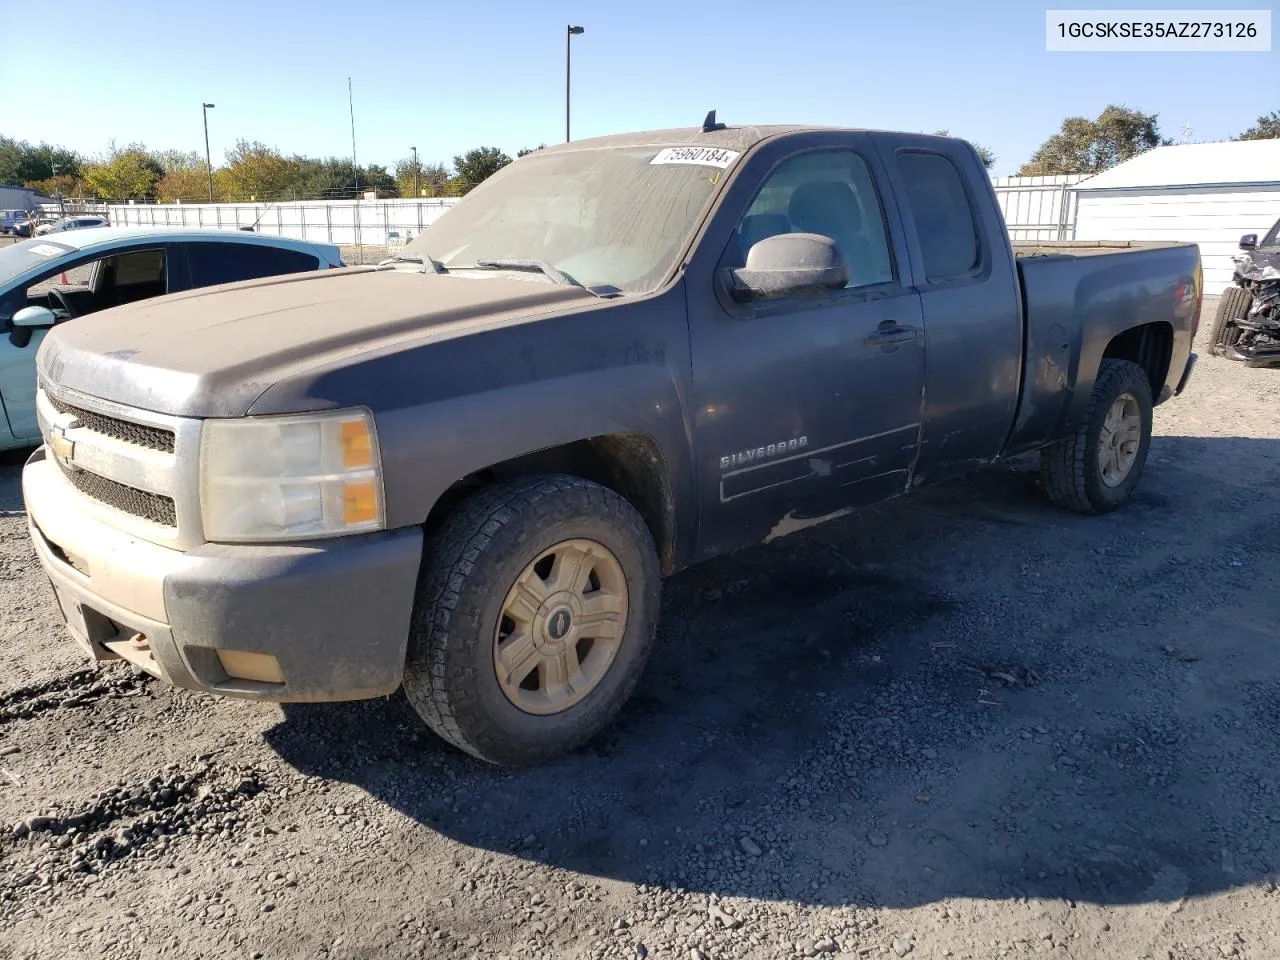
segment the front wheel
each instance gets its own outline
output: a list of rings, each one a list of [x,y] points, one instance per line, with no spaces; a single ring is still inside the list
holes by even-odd
[[[1041,486],[1052,503],[1083,513],[1096,514],[1114,510],[1130,498],[1144,467],[1152,433],[1153,405],[1151,388],[1145,370],[1131,361],[1107,358],[1102,363],[1085,416],[1072,435],[1043,448],[1041,452]]]
[[[1226,351],[1238,342],[1243,331],[1235,323],[1247,315],[1253,300],[1251,293],[1235,285],[1226,288],[1220,298],[1210,336],[1210,352],[1216,355],[1227,355]]]
[[[659,605],[660,573],[652,535],[632,504],[605,487],[571,476],[539,476],[494,485],[463,503],[428,543],[420,580],[404,677],[404,689],[417,712],[438,735],[480,759],[504,766],[522,766],[549,760],[586,742],[614,719],[638,682],[652,645]]]

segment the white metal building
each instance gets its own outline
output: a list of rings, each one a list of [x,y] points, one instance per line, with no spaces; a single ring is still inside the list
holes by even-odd
[[[41,195],[31,188],[14,185],[0,184],[0,209],[5,210],[13,209],[24,210],[33,210],[45,203],[52,202],[50,198]]]
[[[1239,238],[1246,233],[1257,233],[1260,239],[1280,216],[1280,139],[1158,147],[1075,185],[1077,200],[1075,240],[1163,240],[1196,242],[1201,248],[1206,295],[1217,295],[1230,283],[1232,268],[1231,255],[1237,252]]]

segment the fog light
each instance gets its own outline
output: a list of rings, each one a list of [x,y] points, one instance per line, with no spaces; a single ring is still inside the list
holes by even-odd
[[[274,656],[255,652],[224,650],[218,650],[217,655],[222,668],[230,678],[268,683],[283,684],[284,680],[278,661]]]

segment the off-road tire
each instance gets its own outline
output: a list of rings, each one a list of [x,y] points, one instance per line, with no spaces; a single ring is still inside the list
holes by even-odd
[[[1040,483],[1049,500],[1056,505],[1087,514],[1100,514],[1116,509],[1128,500],[1143,471],[1151,439],[1153,407],[1151,388],[1145,371],[1137,364],[1127,360],[1104,359],[1085,414],[1073,434],[1042,449]],[[1141,423],[1140,440],[1136,457],[1123,481],[1113,488],[1102,481],[1100,439],[1105,419],[1113,404],[1127,393],[1137,401]]]
[[[571,476],[547,475],[512,480],[486,488],[459,505],[426,544],[416,598],[403,683],[409,701],[430,728],[447,741],[478,758],[496,765],[518,767],[547,761],[581,746],[614,720],[640,679],[652,646],[659,608],[660,570],[653,539],[642,517],[628,501],[601,485]],[[557,543],[575,539],[593,540],[610,550],[623,570],[628,596],[626,623],[616,655],[595,689],[560,714],[536,715],[519,710],[502,691],[494,666],[493,645],[506,594],[526,566]]]
[[[1232,285],[1226,288],[1219,301],[1210,335],[1209,348],[1211,353],[1217,355],[1225,355],[1225,350],[1236,343],[1240,338],[1242,331],[1234,322],[1245,317],[1252,304],[1252,295],[1240,287]]]

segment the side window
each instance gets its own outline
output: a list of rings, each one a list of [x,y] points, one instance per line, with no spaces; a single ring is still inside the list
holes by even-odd
[[[906,204],[919,240],[926,279],[934,282],[967,275],[979,265],[980,255],[977,227],[960,172],[952,161],[942,154],[917,151],[902,151],[897,156],[897,166],[905,188]]]
[[[192,287],[197,288],[238,281],[312,270],[318,268],[319,260],[313,255],[291,250],[247,243],[192,243],[188,248]]]
[[[803,154],[783,162],[767,179],[739,224],[730,253],[741,266],[751,246],[766,237],[787,233],[814,233],[831,238],[850,265],[849,289],[893,281],[894,277],[884,216],[870,170],[861,155],[849,150],[829,150]]]
[[[162,295],[167,292],[166,259],[164,249],[154,249],[128,252],[102,262],[93,281],[95,288],[94,292],[100,302],[100,307],[129,303]]]
[[[26,304],[49,307],[59,319],[84,315],[120,305],[163,295],[168,289],[165,250],[161,248],[132,251],[55,269],[25,290]]]

